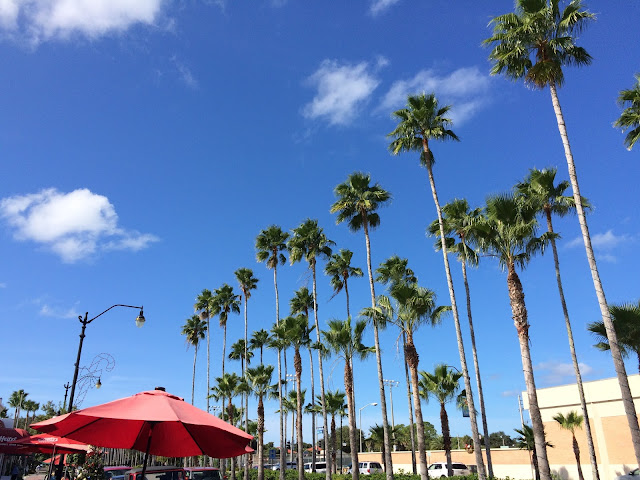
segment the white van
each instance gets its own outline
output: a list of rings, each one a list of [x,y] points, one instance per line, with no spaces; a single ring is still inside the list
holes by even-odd
[[[428,468],[428,473],[431,478],[443,478],[448,476],[447,462],[438,462],[431,464]],[[465,464],[452,462],[452,470],[453,476],[464,476],[472,474],[470,470]]]
[[[326,473],[326,463],[324,462],[316,462],[315,465],[316,473]],[[304,466],[304,471],[307,472],[312,472],[312,463],[305,463]]]

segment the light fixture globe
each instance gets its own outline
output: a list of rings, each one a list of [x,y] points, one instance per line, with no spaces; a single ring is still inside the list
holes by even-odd
[[[100,377],[99,377],[97,381],[95,387],[96,385],[96,389],[100,389],[102,385]]]
[[[138,328],[141,328],[144,324],[146,320],[143,314],[143,310],[141,307],[139,315],[136,318],[135,323]]]

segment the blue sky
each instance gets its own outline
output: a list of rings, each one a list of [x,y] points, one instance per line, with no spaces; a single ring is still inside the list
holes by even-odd
[[[101,390],[87,392],[84,407],[160,386],[189,400],[193,351],[187,349],[180,331],[200,290],[235,283],[234,270],[249,266],[261,280],[249,303],[249,329],[268,328],[275,320],[272,272],[255,260],[254,240],[260,230],[274,223],[289,231],[307,218],[316,218],[337,247],[354,250],[354,264],[366,269],[363,234],[350,232],[329,213],[334,187],[354,171],[366,171],[393,196],[371,238],[374,267],[394,253],[408,258],[422,285],[437,291],[441,304],[449,304],[441,256],[423,232],[436,215],[426,176],[415,155],[390,156],[385,135],[395,127],[389,113],[403,106],[408,93],[435,92],[442,103],[449,104],[460,143],[434,144],[436,178],[442,203],[462,196],[479,207],[487,195],[507,190],[533,167],[558,166],[558,179],[567,179],[566,166],[548,91],[532,91],[520,84],[489,76],[488,49],[481,47],[490,18],[512,10],[512,1],[470,2],[387,0],[348,2],[304,2],[293,0],[181,2],[154,0],[131,2],[60,0],[10,0],[0,3],[0,49],[5,67],[0,79],[0,147],[2,154],[0,304],[3,358],[0,369],[0,395],[6,399],[14,389],[24,388],[36,402],[63,401],[64,383],[72,379],[80,325],[76,318],[87,310],[92,317],[114,303],[144,305],[147,322],[143,329],[134,328],[135,310],[115,309],[88,326],[81,365],[88,366],[97,355],[108,352],[116,361],[113,370],[103,373]],[[611,304],[637,300],[638,194],[638,151],[625,151],[622,134],[611,126],[621,111],[615,102],[619,90],[631,87],[640,52],[636,37],[640,6],[632,0],[587,3],[598,16],[579,41],[595,57],[591,67],[566,70],[566,85],[559,91],[584,195],[595,205],[588,219],[606,293]],[[469,276],[490,431],[511,431],[520,424],[515,393],[524,389],[518,342],[509,307],[505,276],[492,259],[485,259]],[[531,325],[531,348],[539,387],[573,382],[567,343],[550,254],[534,259],[522,276]],[[575,217],[556,220],[565,288],[585,380],[614,376],[610,356],[594,349],[585,325],[598,319],[598,308]],[[440,327],[419,329],[417,341],[421,369],[430,370],[439,362],[460,366],[451,318]],[[394,391],[395,423],[408,423],[404,370],[396,342],[399,333],[391,328],[382,334],[384,376],[402,382]],[[281,311],[286,314],[293,291],[311,281],[304,264],[279,269]],[[356,366],[356,406],[378,400],[374,358]],[[320,323],[345,316],[344,295],[333,298],[327,277],[318,277]],[[351,281],[352,311],[369,305],[368,281]],[[325,366],[329,389],[343,388],[343,364],[331,359]],[[205,349],[198,358],[196,405],[205,406]],[[212,328],[212,377],[220,374],[221,328]],[[268,404],[267,441],[277,437],[276,403]],[[242,316],[229,320],[228,346],[243,335]],[[451,259],[463,321],[465,312],[459,264]],[[452,434],[469,433],[469,421],[452,412]],[[363,411],[364,427],[380,421],[379,410],[370,407]],[[425,417],[439,429],[438,405],[425,404]],[[628,373],[636,373],[635,361],[628,361]]]

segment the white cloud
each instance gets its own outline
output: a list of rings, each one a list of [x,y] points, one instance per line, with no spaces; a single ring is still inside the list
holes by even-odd
[[[72,34],[79,33],[91,38],[95,38],[113,32],[121,32],[137,24],[153,25],[167,0],[7,0],[0,0],[0,27],[13,33],[17,30],[31,38],[35,43],[52,38],[66,38]]]
[[[379,85],[379,81],[370,70],[369,62],[363,62],[356,64],[340,64],[336,61],[330,60],[324,60],[317,71],[308,78],[307,82],[317,88],[317,93],[311,102],[304,107],[303,113],[306,118],[319,118],[327,120],[331,125],[345,125],[349,123],[355,118],[357,111]],[[376,66],[383,66],[385,61],[381,58],[376,61]]]
[[[617,259],[610,251],[613,250],[621,244],[634,241],[634,238],[630,235],[625,234],[617,235],[611,230],[602,233],[591,235],[591,243],[594,250],[598,250],[597,255],[597,259],[612,263],[616,263]],[[579,247],[584,245],[583,237],[581,236],[575,238],[567,243],[567,248]]]
[[[62,309],[58,307],[53,307],[45,303],[40,309],[40,315],[49,317],[62,318],[76,318],[79,316],[79,312],[74,309],[73,307],[68,309]]]
[[[369,10],[369,13],[374,16],[378,15],[399,2],[401,0],[373,0],[373,1]]]
[[[174,55],[171,59],[177,70],[180,78],[187,86],[193,89],[197,89],[199,85],[197,80],[189,68],[181,61]]]
[[[456,125],[462,123],[476,113],[487,102],[487,94],[490,84],[489,77],[481,73],[477,67],[467,67],[458,69],[447,75],[440,75],[429,69],[418,72],[414,77],[394,82],[384,97],[377,110],[386,112],[400,108],[406,104],[407,96],[425,92],[428,93],[435,92],[442,106],[449,102],[453,103],[449,115]]]
[[[14,230],[14,237],[19,240],[33,241],[47,247],[60,256],[64,262],[71,263],[91,256],[96,252],[104,250],[139,250],[158,240],[155,236],[122,229],[118,225],[118,218],[114,208],[107,197],[93,193],[87,189],[79,189],[69,193],[62,193],[54,189],[46,189],[38,193],[8,197],[0,200],[0,215]]]
[[[575,381],[575,371],[572,363],[563,363],[550,361],[548,362],[542,362],[534,366],[534,371],[539,371],[541,373],[543,381],[548,384],[558,384]],[[579,363],[580,372],[584,377],[594,372],[592,367],[584,363]]]
[[[501,396],[504,397],[514,397],[518,396],[521,392],[520,390],[507,390],[509,391],[505,391],[501,392]]]

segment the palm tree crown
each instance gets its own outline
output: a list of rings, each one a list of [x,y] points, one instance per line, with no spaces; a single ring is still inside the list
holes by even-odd
[[[623,356],[628,356],[631,352],[637,356],[638,364],[638,370],[640,373],[640,301],[635,303],[628,303],[620,305],[610,305],[610,311],[618,341],[618,345]],[[599,341],[595,346],[601,350],[609,350],[610,348],[604,324],[601,320],[588,324],[588,330],[594,334]]]
[[[628,150],[631,150],[640,137],[640,74],[635,74],[636,84],[630,89],[621,91],[618,98],[618,102],[621,107],[625,107],[620,117],[614,122],[614,126],[622,129],[623,132],[628,130],[624,142]]]
[[[345,182],[335,187],[334,192],[337,198],[336,202],[330,208],[331,213],[339,212],[336,221],[337,225],[347,220],[350,230],[355,232],[364,227],[376,228],[380,222],[379,216],[375,211],[386,202],[390,200],[391,195],[377,184],[370,185],[371,178],[370,175],[359,172],[351,173]]]
[[[227,322],[229,314],[233,312],[239,314],[240,312],[240,296],[235,294],[232,287],[225,283],[219,288],[215,290],[211,303],[211,314],[219,316],[219,320],[220,326],[225,326]]]
[[[363,273],[361,268],[351,266],[351,261],[353,254],[353,252],[347,249],[340,249],[339,253],[333,254],[325,266],[325,274],[330,276],[330,283],[334,290],[334,296],[342,291],[350,277],[362,277]]]
[[[276,268],[278,264],[284,264],[286,260],[285,256],[281,252],[287,249],[286,244],[289,234],[276,225],[271,225],[266,229],[261,231],[256,239],[255,246],[257,252],[256,257],[259,263],[266,262],[268,268],[272,269]]]
[[[290,263],[293,264],[304,258],[309,264],[311,268],[315,267],[318,257],[325,258],[329,258],[332,253],[331,246],[336,243],[328,239],[324,233],[322,228],[318,226],[318,221],[313,219],[308,219],[292,231],[292,235],[287,243],[287,245],[290,255]]]
[[[515,11],[492,19],[493,35],[482,43],[494,46],[489,57],[495,63],[490,73],[494,75],[504,73],[507,77],[515,80],[523,78],[527,84],[536,88],[543,88],[550,85],[562,86],[564,79],[562,67],[566,65],[586,66],[591,63],[592,58],[585,49],[575,44],[575,36],[585,28],[587,21],[595,19],[595,15],[584,9],[582,0],[571,0],[561,12],[559,0],[517,0]]]

